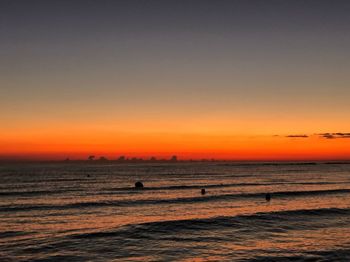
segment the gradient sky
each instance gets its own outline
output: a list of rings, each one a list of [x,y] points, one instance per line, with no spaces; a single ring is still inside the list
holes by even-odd
[[[86,158],[88,154],[105,155],[114,159],[120,154],[143,157],[152,155],[166,157],[174,153],[183,158],[196,158],[209,157],[241,160],[246,159],[350,159],[350,98],[350,1],[297,1],[263,1],[259,0],[223,1],[162,0],[88,1],[36,1],[0,0],[0,159],[22,158],[37,159]],[[286,137],[291,135],[307,135],[308,137]],[[323,133],[344,133],[329,136]]]

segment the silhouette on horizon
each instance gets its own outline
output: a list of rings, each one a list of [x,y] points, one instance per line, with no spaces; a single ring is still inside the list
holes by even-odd
[[[175,162],[178,160],[176,155],[173,155],[170,160],[170,161]]]

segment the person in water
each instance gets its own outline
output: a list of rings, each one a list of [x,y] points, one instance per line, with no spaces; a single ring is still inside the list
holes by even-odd
[[[270,201],[271,200],[271,196],[270,193],[267,193],[265,196],[266,201]]]
[[[201,190],[201,194],[204,195],[206,194],[206,191],[203,187]]]
[[[142,182],[139,181],[135,183],[135,188],[138,189],[142,189],[144,186]]]

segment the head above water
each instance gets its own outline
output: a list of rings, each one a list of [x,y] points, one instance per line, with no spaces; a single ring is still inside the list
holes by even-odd
[[[140,189],[142,189],[144,186],[142,182],[139,181],[135,183],[135,188]]]

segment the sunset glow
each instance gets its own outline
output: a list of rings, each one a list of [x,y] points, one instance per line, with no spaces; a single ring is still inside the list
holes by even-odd
[[[350,0],[35,0],[0,0],[0,261],[208,261],[350,261]]]
[[[160,2],[156,5],[139,4],[131,5],[109,2],[105,5],[75,4],[71,6],[35,2],[31,4],[4,4],[3,9],[0,46],[2,51],[0,87],[0,159],[85,159],[89,154],[104,155],[114,160],[119,154],[142,157],[178,155],[182,159],[197,159],[206,158],[242,160],[350,159],[350,138],[324,139],[316,134],[349,132],[350,95],[348,18],[346,10],[336,12],[322,6],[314,11],[314,6],[303,5],[304,13],[300,13],[297,6],[265,4],[256,4],[256,12],[250,12],[251,6],[242,2],[236,6],[228,2],[215,6],[208,2],[200,6],[191,3],[186,7],[173,3],[169,5]],[[307,134],[308,138],[284,138],[295,134]],[[66,10],[80,10],[77,15]]]

